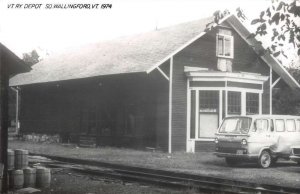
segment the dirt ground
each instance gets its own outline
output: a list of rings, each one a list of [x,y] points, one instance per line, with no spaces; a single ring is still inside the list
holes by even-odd
[[[127,149],[106,147],[100,148],[79,148],[72,146],[66,146],[58,144],[46,144],[18,141],[9,141],[9,147],[13,149],[22,148],[34,153],[44,153],[54,155],[86,159],[91,160],[109,162],[129,165],[168,170],[197,174],[219,177],[256,183],[268,184],[285,186],[296,187],[300,188],[300,166],[291,161],[278,161],[276,165],[268,169],[259,169],[256,164],[242,164],[236,167],[228,167],[223,158],[219,158],[210,153],[204,152],[191,154],[191,153],[178,152],[171,154],[154,152],[140,151]]]

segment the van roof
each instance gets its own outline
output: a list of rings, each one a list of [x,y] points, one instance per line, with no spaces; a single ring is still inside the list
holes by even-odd
[[[282,118],[286,119],[289,118],[296,118],[300,119],[300,116],[294,115],[276,115],[260,114],[262,115],[257,114],[255,115],[245,115],[241,116],[243,115],[232,116],[228,116],[225,118],[240,117],[249,117],[254,119],[259,118],[273,118],[277,119]]]

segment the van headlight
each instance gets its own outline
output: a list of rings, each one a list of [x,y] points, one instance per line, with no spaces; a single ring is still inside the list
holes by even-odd
[[[218,138],[215,138],[215,143],[218,144],[219,140],[218,142]]]
[[[242,139],[241,144],[243,145],[247,145],[247,140],[246,139]]]

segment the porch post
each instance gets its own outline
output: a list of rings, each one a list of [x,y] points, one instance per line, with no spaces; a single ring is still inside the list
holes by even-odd
[[[259,93],[259,114],[262,114],[262,93],[263,92]]]
[[[172,90],[173,74],[173,55],[170,59],[170,65],[169,82],[169,118],[168,135],[168,153],[171,153],[172,151],[172,146],[171,148],[172,144]]]
[[[195,139],[198,139],[199,135],[199,100],[200,102],[199,92],[201,91],[197,90],[196,91],[196,98],[195,107],[196,105],[195,110],[196,113],[195,118]]]
[[[222,95],[223,91],[224,90],[219,90],[219,122],[218,126],[220,126],[222,121],[222,114],[223,116],[222,112],[223,113],[222,107],[223,109],[223,93]]]
[[[269,101],[270,105],[269,104],[270,108],[270,114],[272,114],[273,113],[272,108],[272,67],[270,67],[270,75],[269,73],[270,79],[269,77],[270,83],[269,82],[270,87],[269,85],[270,89],[269,87],[270,91],[270,97],[269,95],[270,98],[269,99],[270,103]]]
[[[246,93],[247,92],[243,91],[241,93],[241,115],[246,115]]]
[[[227,117],[228,112],[227,114],[228,110],[228,90],[225,90],[225,108],[224,113],[225,111],[225,117]]]
[[[187,79],[187,123],[186,130],[187,128],[186,144],[186,152],[189,152],[190,148],[189,144],[190,138],[190,122],[191,112],[190,114],[191,108],[191,92],[189,88],[189,79]]]

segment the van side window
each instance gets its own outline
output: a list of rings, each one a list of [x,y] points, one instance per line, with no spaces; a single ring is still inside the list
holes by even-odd
[[[300,131],[300,119],[297,119],[296,122],[297,127],[297,131]]]
[[[254,130],[254,131],[261,132],[266,132],[268,131],[269,121],[265,119],[258,119],[255,121]]]
[[[296,130],[295,120],[293,119],[287,119],[286,122],[286,130],[289,132],[295,132]]]
[[[283,119],[277,119],[275,120],[276,130],[278,132],[284,132],[285,130],[285,124]]]
[[[270,123],[270,131],[273,132],[274,132],[274,122],[271,118]]]

